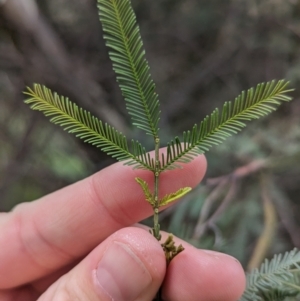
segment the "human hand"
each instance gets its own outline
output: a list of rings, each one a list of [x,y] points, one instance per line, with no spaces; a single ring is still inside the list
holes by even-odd
[[[0,213],[0,301],[99,301],[151,301],[164,280],[162,292],[164,300],[175,301],[236,301],[242,293],[245,285],[244,273],[239,263],[232,257],[224,254],[196,249],[185,242],[180,241],[186,249],[174,258],[166,271],[165,258],[159,242],[141,227],[132,225],[152,214],[152,208],[143,199],[143,193],[133,178],[138,176],[151,183],[152,174],[147,171],[135,170],[117,163],[90,177],[44,197],[34,202],[20,204],[11,213]],[[186,186],[195,187],[201,180],[205,172],[206,164],[204,156],[199,156],[190,163],[184,165],[184,168],[165,172],[161,175],[161,188],[162,195]]]

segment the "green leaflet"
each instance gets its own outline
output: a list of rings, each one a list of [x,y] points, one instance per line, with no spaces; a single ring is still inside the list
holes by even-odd
[[[117,80],[126,102],[127,109],[132,118],[134,125],[143,130],[148,134],[158,138],[158,125],[160,112],[158,96],[155,91],[155,84],[151,78],[149,65],[145,58],[145,53],[140,35],[139,27],[136,22],[136,17],[129,0],[98,0],[99,15],[105,35],[106,45],[110,48],[109,55],[113,64],[113,68],[117,76]]]
[[[60,96],[43,86],[35,84],[33,89],[28,88],[26,92],[23,93],[30,97],[24,102],[31,105],[32,110],[42,111],[45,116],[51,116],[50,121],[61,126],[70,133],[74,134],[78,137],[86,142],[99,147],[103,151],[120,161],[127,161],[123,164],[130,165],[136,168],[147,169],[152,170],[152,162],[149,156],[139,142],[132,141],[132,153],[129,150],[126,137],[112,127],[102,122],[88,112],[80,108],[75,104],[71,102],[66,98]]]
[[[226,102],[223,107],[220,114],[219,109],[215,109],[211,115],[206,117],[199,125],[195,125],[191,131],[184,132],[182,141],[177,137],[168,144],[167,153],[167,157],[162,157],[162,170],[171,169],[181,167],[176,162],[186,163],[191,161],[194,157],[207,151],[214,145],[218,145],[228,138],[239,131],[246,126],[245,121],[249,121],[253,119],[257,119],[270,113],[275,110],[283,102],[289,102],[292,98],[286,94],[294,90],[287,88],[289,82],[282,80],[276,81],[274,80],[270,82],[258,84],[256,88],[252,88],[238,96],[233,102]]]

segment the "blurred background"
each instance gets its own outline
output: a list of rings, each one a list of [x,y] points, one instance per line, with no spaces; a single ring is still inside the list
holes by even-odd
[[[300,2],[296,0],[262,0],[256,1],[234,0],[163,0],[159,1],[133,0],[133,6],[136,12],[153,77],[160,97],[162,110],[161,129],[162,140],[166,142],[199,122],[216,107],[221,107],[224,101],[232,100],[242,91],[264,81],[285,78],[291,81],[291,86],[297,89],[293,94],[294,102],[283,105],[273,114],[249,125],[242,133],[229,139],[223,144],[214,148],[207,154],[208,172],[202,184],[177,205],[162,213],[162,228],[187,240],[199,247],[214,249],[234,255],[248,268],[256,267],[264,257],[300,246],[300,119],[299,85],[300,81]],[[151,150],[152,141],[131,127],[103,40],[95,0],[0,0],[0,211],[7,211],[20,202],[27,202],[81,179],[115,162],[90,145],[85,144],[53,125],[41,114],[32,111],[23,102],[22,90],[36,82],[45,85],[62,95],[66,96],[104,121],[111,124],[131,138],[137,138]]]

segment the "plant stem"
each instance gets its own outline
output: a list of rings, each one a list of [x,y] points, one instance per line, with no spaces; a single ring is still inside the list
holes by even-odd
[[[153,208],[154,212],[154,221],[153,234],[156,239],[159,240],[161,239],[160,231],[159,218],[158,214],[159,212],[159,200],[158,196],[159,190],[159,176],[161,171],[160,169],[159,152],[160,140],[158,136],[156,136],[154,140],[155,142],[155,162],[154,181],[154,185],[155,183],[154,190],[154,204]]]
[[[159,200],[158,196],[159,190],[159,176],[161,171],[160,167],[159,154],[160,139],[157,135],[154,139],[155,145],[155,160],[154,181],[154,207],[153,205],[154,215],[153,217],[154,219],[153,234],[155,238],[159,241],[161,238],[159,220]],[[158,291],[154,300],[152,301],[161,301],[161,286],[159,290],[160,291]]]

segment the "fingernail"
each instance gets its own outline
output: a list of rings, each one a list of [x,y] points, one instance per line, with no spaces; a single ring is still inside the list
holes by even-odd
[[[237,262],[240,262],[237,259],[232,256],[228,254],[222,253],[216,251],[210,250],[201,250],[204,252],[212,256],[216,259],[221,259],[221,261],[223,256],[223,259],[226,255],[227,258],[231,258],[233,260]]]
[[[127,245],[119,242],[113,242],[107,250],[98,265],[96,274],[97,274],[98,283],[107,295],[114,301],[129,301],[134,300],[149,286],[153,279],[143,263]]]

